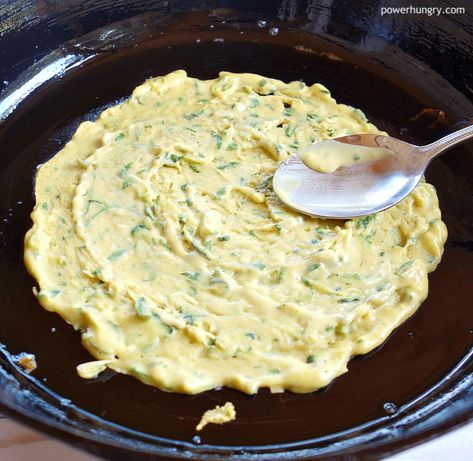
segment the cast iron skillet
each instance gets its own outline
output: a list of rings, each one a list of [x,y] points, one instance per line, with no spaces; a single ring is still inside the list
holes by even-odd
[[[144,79],[181,68],[197,78],[214,78],[219,70],[255,72],[289,81],[297,79],[326,84],[338,100],[363,109],[373,123],[404,140],[426,143],[465,123],[473,113],[470,97],[473,16],[380,16],[382,2],[210,1],[189,2],[111,1],[70,1],[55,7],[40,1],[3,2],[0,41],[3,79],[8,81],[0,105],[0,214],[0,343],[0,401],[4,411],[38,428],[108,458],[124,459],[157,454],[160,458],[233,459],[293,459],[377,458],[438,434],[473,417],[473,231],[473,153],[469,144],[454,150],[431,166],[427,177],[437,188],[450,236],[441,265],[430,277],[430,295],[415,315],[399,328],[379,350],[349,362],[349,372],[321,391],[310,394],[271,394],[265,390],[252,397],[227,389],[189,396],[160,392],[132,378],[107,372],[92,382],[78,379],[74,366],[91,358],[80,345],[80,337],[56,315],[43,311],[32,294],[33,279],[27,275],[22,259],[24,232],[31,226],[29,215],[34,204],[33,179],[37,166],[58,152],[81,121],[93,119],[102,109],[123,99]],[[210,426],[197,438],[194,428],[203,411],[228,400],[235,402],[238,420],[223,426]],[[35,353],[39,368],[28,377],[16,364],[13,355],[22,352]]]

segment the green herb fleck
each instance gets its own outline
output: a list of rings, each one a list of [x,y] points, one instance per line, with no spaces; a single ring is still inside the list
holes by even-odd
[[[124,139],[125,138],[125,134],[121,132],[122,133],[118,133],[115,138],[115,141],[120,141]]]
[[[271,175],[267,177],[256,187],[259,189],[267,188],[272,185],[273,176]]]
[[[368,121],[368,120],[365,114],[359,109],[354,109],[354,111],[358,116],[363,123],[367,123]]]
[[[222,138],[220,134],[215,133],[211,135],[214,138],[216,145],[217,150],[221,150],[220,149],[222,145]]]
[[[278,272],[277,277],[278,275],[278,282],[281,283],[284,276],[286,272],[286,268],[285,267],[281,267]]]
[[[156,219],[155,214],[154,216],[154,212],[152,208],[153,207],[147,206],[145,209],[145,214],[153,221],[157,220]]]
[[[173,327],[165,323],[161,323],[164,328],[165,329],[167,334],[170,335],[171,335],[174,330]]]
[[[225,186],[223,187],[217,191],[216,191],[215,195],[219,198],[220,198],[224,195],[226,191],[226,187]]]
[[[195,321],[197,320],[197,316],[192,314],[186,313],[188,314],[183,315],[184,320],[186,320],[190,325],[194,325]]]
[[[193,240],[190,240],[190,243],[196,252],[208,260],[210,260],[209,256],[208,255],[204,249],[197,243]]]
[[[406,271],[414,262],[414,260],[409,260],[401,265],[396,272],[396,275],[399,275]]]
[[[202,273],[198,271],[196,272],[187,272],[188,271],[180,273],[186,277],[191,280],[196,281],[200,278],[201,274]]]
[[[121,249],[111,253],[107,258],[110,261],[114,261],[118,259],[125,254],[128,250],[126,249]]]
[[[324,227],[319,226],[314,230],[321,236],[325,236],[329,234],[331,232],[327,229],[322,228]]]
[[[309,363],[314,363],[316,358],[315,357],[315,356],[311,354],[309,355],[308,355],[306,359],[306,363],[311,364]]]
[[[211,279],[210,284],[211,289],[215,292],[219,294],[223,294],[227,293],[230,289],[230,287],[228,283],[222,279],[217,277],[215,277]]]
[[[317,121],[315,122],[319,123],[324,119],[321,116],[315,113],[311,113],[307,114],[307,117],[312,120]]]
[[[121,179],[125,178],[128,174],[129,169],[132,167],[132,163],[128,163],[119,171],[118,175]]]
[[[57,296],[61,293],[61,290],[55,289],[51,290],[41,290],[38,294],[38,298],[53,298]]]
[[[257,100],[259,99],[253,98],[249,100],[251,101],[250,102],[249,107],[251,108],[255,108],[260,105],[259,101]]]
[[[131,230],[131,234],[134,236],[138,234],[141,230],[146,229],[146,226],[143,224],[142,223],[135,225]]]
[[[319,268],[321,265],[320,263],[316,263],[311,265],[310,265],[307,270],[307,272],[310,272],[315,270]]]
[[[183,157],[181,156],[177,156],[179,155],[173,153],[169,155],[169,159],[174,163],[178,163]]]
[[[264,270],[266,267],[266,265],[260,262],[254,262],[256,263],[252,263],[252,266],[257,269],[260,270]]]
[[[189,166],[194,172],[199,173],[201,172],[195,164],[191,163],[189,163]]]
[[[202,109],[198,111],[190,114],[184,115],[184,118],[188,120],[192,120],[201,116],[205,111],[206,110]]]
[[[143,319],[150,319],[151,315],[148,308],[146,299],[143,297],[141,297],[136,300],[135,305],[135,309],[138,316],[139,317]]]
[[[375,213],[358,219],[356,222],[356,227],[362,229],[366,229],[366,228],[370,222],[374,220],[376,217]]]
[[[294,125],[290,125],[285,128],[285,135],[288,137],[292,137],[294,134],[296,130],[296,126]]]
[[[233,168],[240,164],[240,162],[235,161],[232,161],[225,163],[218,166],[217,168],[220,170],[228,169]]]

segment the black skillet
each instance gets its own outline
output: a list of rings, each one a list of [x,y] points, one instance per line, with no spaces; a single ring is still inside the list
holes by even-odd
[[[181,68],[197,78],[214,78],[219,70],[259,73],[288,81],[301,79],[308,83],[321,82],[329,87],[338,101],[362,108],[373,122],[393,135],[412,142],[426,143],[463,124],[472,116],[473,28],[472,6],[463,14],[432,16],[425,14],[381,14],[381,8],[394,5],[383,1],[121,1],[24,1],[0,1],[0,81],[6,81],[0,105],[0,288],[0,394],[1,410],[46,432],[110,459],[134,459],[140,457],[212,459],[367,459],[378,458],[444,432],[473,417],[473,155],[471,143],[457,148],[430,166],[427,179],[437,187],[449,237],[442,263],[430,277],[430,294],[417,313],[399,328],[377,352],[351,360],[348,372],[322,391],[304,395],[259,393],[252,397],[227,389],[189,396],[160,392],[129,377],[106,373],[92,382],[77,377],[74,366],[91,358],[80,345],[80,336],[55,315],[42,310],[32,293],[33,281],[22,263],[23,235],[30,226],[29,215],[33,206],[33,177],[37,166],[58,152],[82,120],[93,119],[104,108],[126,97],[143,79]],[[235,402],[238,420],[223,426],[209,426],[197,439],[194,428],[203,411],[228,400]],[[29,377],[15,364],[13,354],[34,352],[39,366]]]

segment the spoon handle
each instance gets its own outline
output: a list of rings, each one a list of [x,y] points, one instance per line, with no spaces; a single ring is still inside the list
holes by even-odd
[[[473,124],[462,129],[452,133],[430,144],[424,146],[420,146],[419,149],[429,156],[430,160],[434,158],[448,149],[473,137]]]

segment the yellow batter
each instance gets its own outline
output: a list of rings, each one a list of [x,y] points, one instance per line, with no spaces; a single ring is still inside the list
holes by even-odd
[[[223,424],[231,421],[236,418],[236,412],[233,403],[227,402],[222,406],[217,405],[214,409],[208,410],[204,413],[200,421],[196,427],[196,431],[200,431],[209,424]]]
[[[44,308],[56,312],[81,332],[84,346],[98,360],[78,366],[79,375],[89,379],[107,367],[165,390],[193,394],[224,385],[252,394],[262,386],[279,391],[309,392],[324,386],[345,371],[349,357],[372,350],[417,309],[427,295],[427,275],[440,261],[446,236],[434,187],[422,181],[411,195],[389,211],[347,222],[320,220],[292,212],[279,201],[272,190],[271,177],[278,165],[289,155],[313,142],[353,133],[378,132],[357,109],[335,103],[327,89],[319,84],[309,87],[300,82],[285,83],[251,74],[222,73],[216,80],[199,81],[178,70],[166,76],[152,79],[137,87],[128,101],[104,111],[95,122],[84,122],[61,152],[41,167],[36,177],[36,206],[32,215],[34,223],[25,240],[25,262],[39,284],[38,300]]]
[[[310,168],[321,173],[331,173],[342,167],[349,167],[358,164],[370,161],[378,160],[390,154],[388,150],[384,148],[374,147],[367,147],[349,144],[332,140],[328,140],[325,142],[308,146],[299,150],[298,155],[301,160]]]

